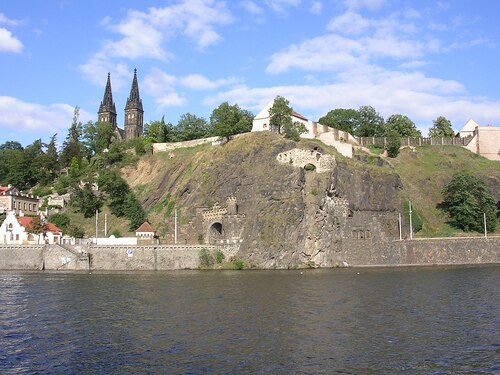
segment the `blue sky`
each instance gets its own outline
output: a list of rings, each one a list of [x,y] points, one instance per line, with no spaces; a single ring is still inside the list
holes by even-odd
[[[64,140],[76,105],[80,107],[80,122],[96,121],[98,107],[103,96],[107,75],[110,71],[119,124],[123,125],[123,114],[135,67],[138,71],[139,86],[145,112],[145,122],[164,118],[175,125],[181,115],[188,112],[208,119],[213,109],[223,102],[236,103],[255,114],[277,95],[285,96],[296,111],[315,121],[334,108],[357,108],[362,105],[373,105],[385,118],[397,112],[409,116],[425,134],[435,118],[442,115],[451,120],[455,130],[459,130],[470,117],[483,125],[500,125],[500,27],[498,23],[500,0],[444,0],[440,1],[380,0],[235,0],[227,1],[205,0],[166,1],[92,0],[3,0],[0,5],[0,142],[16,140],[25,145],[39,138],[46,141],[56,132],[60,143]]]

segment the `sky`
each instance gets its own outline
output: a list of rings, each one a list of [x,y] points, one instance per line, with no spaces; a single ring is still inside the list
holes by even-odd
[[[175,125],[182,114],[189,113],[209,119],[213,109],[226,101],[256,114],[278,95],[284,96],[296,112],[316,121],[332,109],[371,105],[385,118],[393,114],[406,114],[426,136],[434,118],[446,116],[457,132],[471,118],[482,125],[500,125],[500,27],[498,23],[500,1],[494,0],[241,0],[180,0],[176,1],[86,0],[0,0],[0,143],[13,140],[26,145],[40,138],[46,143],[54,133],[61,144],[71,123],[75,106],[80,107],[80,122],[95,121],[109,71],[118,117],[118,126],[123,127],[123,113],[136,67],[146,123],[163,118]]]

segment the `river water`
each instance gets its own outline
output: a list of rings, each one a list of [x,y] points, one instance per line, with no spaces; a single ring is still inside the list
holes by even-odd
[[[0,271],[0,374],[42,373],[81,374],[231,374],[235,373],[284,374],[423,374],[500,373],[500,267],[338,269],[297,271],[186,271],[138,273],[29,273]]]

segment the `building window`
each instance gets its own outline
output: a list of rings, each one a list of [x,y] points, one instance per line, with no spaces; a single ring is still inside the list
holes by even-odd
[[[30,202],[29,207],[29,211],[32,211],[32,205]]]
[[[19,234],[17,234],[15,236],[17,242],[19,239]]]
[[[25,202],[23,205],[23,208],[26,212],[26,208],[27,204]]]

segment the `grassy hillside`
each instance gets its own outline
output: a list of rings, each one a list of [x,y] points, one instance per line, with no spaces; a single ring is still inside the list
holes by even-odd
[[[137,164],[123,169],[122,174],[134,191],[148,213],[149,219],[157,228],[161,236],[171,234],[173,225],[173,212],[174,206],[178,208],[180,224],[186,224],[195,216],[196,208],[201,206],[210,207],[216,202],[223,204],[226,197],[240,193],[239,204],[248,211],[252,203],[240,197],[264,186],[272,186],[286,177],[275,176],[278,171],[272,161],[275,155],[283,150],[295,147],[308,148],[320,146],[324,153],[331,153],[352,167],[370,171],[371,175],[379,175],[382,179],[395,173],[400,176],[403,186],[400,197],[404,200],[411,200],[414,208],[423,220],[423,229],[417,236],[428,237],[459,235],[464,235],[446,224],[446,216],[436,207],[442,200],[441,191],[444,185],[451,179],[453,174],[459,171],[466,171],[483,179],[497,200],[500,200],[500,163],[487,160],[457,146],[424,146],[411,149],[403,149],[397,158],[381,160],[373,156],[363,157],[361,161],[343,158],[331,148],[316,140],[302,140],[297,144],[270,133],[248,133],[222,146],[214,147],[206,145],[143,156]],[[110,232],[115,224],[119,229],[128,227],[123,222],[111,223]],[[277,194],[263,191],[258,194]],[[283,174],[288,174],[287,169],[283,169]],[[323,194],[320,190],[314,194]],[[93,224],[85,226],[91,228]]]
[[[500,162],[488,160],[458,146],[423,146],[413,149],[407,148],[403,149],[398,157],[390,160],[395,169],[400,176],[404,186],[403,198],[411,200],[413,205],[424,221],[423,230],[417,235],[425,237],[460,235],[459,231],[446,224],[446,216],[435,206],[442,201],[441,190],[446,183],[450,181],[454,173],[464,171],[481,178],[485,182],[497,201],[500,200]]]

